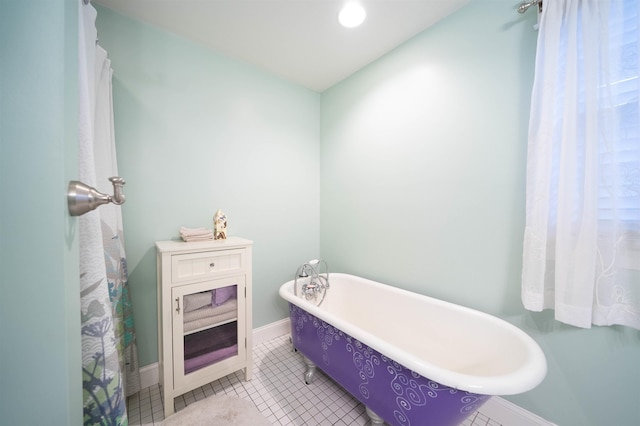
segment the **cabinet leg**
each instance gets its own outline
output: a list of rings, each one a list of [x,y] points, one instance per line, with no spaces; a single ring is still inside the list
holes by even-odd
[[[174,399],[172,395],[168,395],[165,393],[162,398],[164,406],[164,415],[165,419],[171,415],[175,413]]]

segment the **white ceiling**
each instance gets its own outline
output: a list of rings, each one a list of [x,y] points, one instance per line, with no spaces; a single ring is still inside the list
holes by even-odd
[[[348,0],[92,0],[97,4],[114,10],[126,16],[145,22],[207,46],[216,51],[255,66],[320,93],[383,55],[469,2],[471,0],[360,0],[366,10],[367,18],[360,27],[348,29],[341,27],[337,20],[339,9]]]

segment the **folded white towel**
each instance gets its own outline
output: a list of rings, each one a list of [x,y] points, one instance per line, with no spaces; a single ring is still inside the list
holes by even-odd
[[[203,227],[199,228],[193,228],[181,227],[180,230],[180,235],[183,236],[195,236],[206,235],[213,232],[212,231]]]
[[[205,327],[225,321],[236,318],[236,311],[228,311],[230,312],[223,313],[210,317],[203,318],[194,320],[195,321],[184,322],[183,326],[183,330],[185,333]]]
[[[180,236],[183,241],[197,241],[213,239],[213,231],[202,227],[200,228],[194,228],[180,227]]]
[[[197,236],[181,236],[182,240],[186,242],[193,241],[198,241],[209,240],[213,239],[213,234],[211,233],[207,235]]]
[[[225,304],[218,306],[207,306],[188,312],[185,311],[183,319],[185,323],[193,321],[200,319],[211,317],[221,314],[233,311],[233,312],[237,312],[237,299],[233,298],[228,300]]]
[[[192,311],[197,310],[206,306],[212,306],[212,291],[211,290],[207,291],[198,293],[185,295],[183,299],[184,305],[184,314]]]

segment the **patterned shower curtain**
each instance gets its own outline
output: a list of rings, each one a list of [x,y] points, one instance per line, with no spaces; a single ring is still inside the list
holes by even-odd
[[[80,253],[81,319],[83,359],[84,424],[127,425],[126,396],[139,391],[139,381],[136,340],[128,291],[126,262],[120,206],[109,204],[79,217]],[[117,170],[113,123],[111,88],[112,73],[107,53],[96,43],[97,37],[95,25],[96,11],[91,5],[78,0],[80,5],[79,42],[79,180],[105,193],[113,193],[108,177],[117,175]]]

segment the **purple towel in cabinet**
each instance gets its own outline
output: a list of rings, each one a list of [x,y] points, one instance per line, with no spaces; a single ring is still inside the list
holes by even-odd
[[[213,364],[235,355],[238,353],[238,348],[236,343],[235,345],[217,350],[215,351],[206,353],[197,357],[185,360],[185,374],[188,374],[199,369]]]
[[[198,357],[205,354],[235,345],[237,345],[237,322],[230,323],[208,329],[195,333],[184,336],[184,359],[186,360]]]

